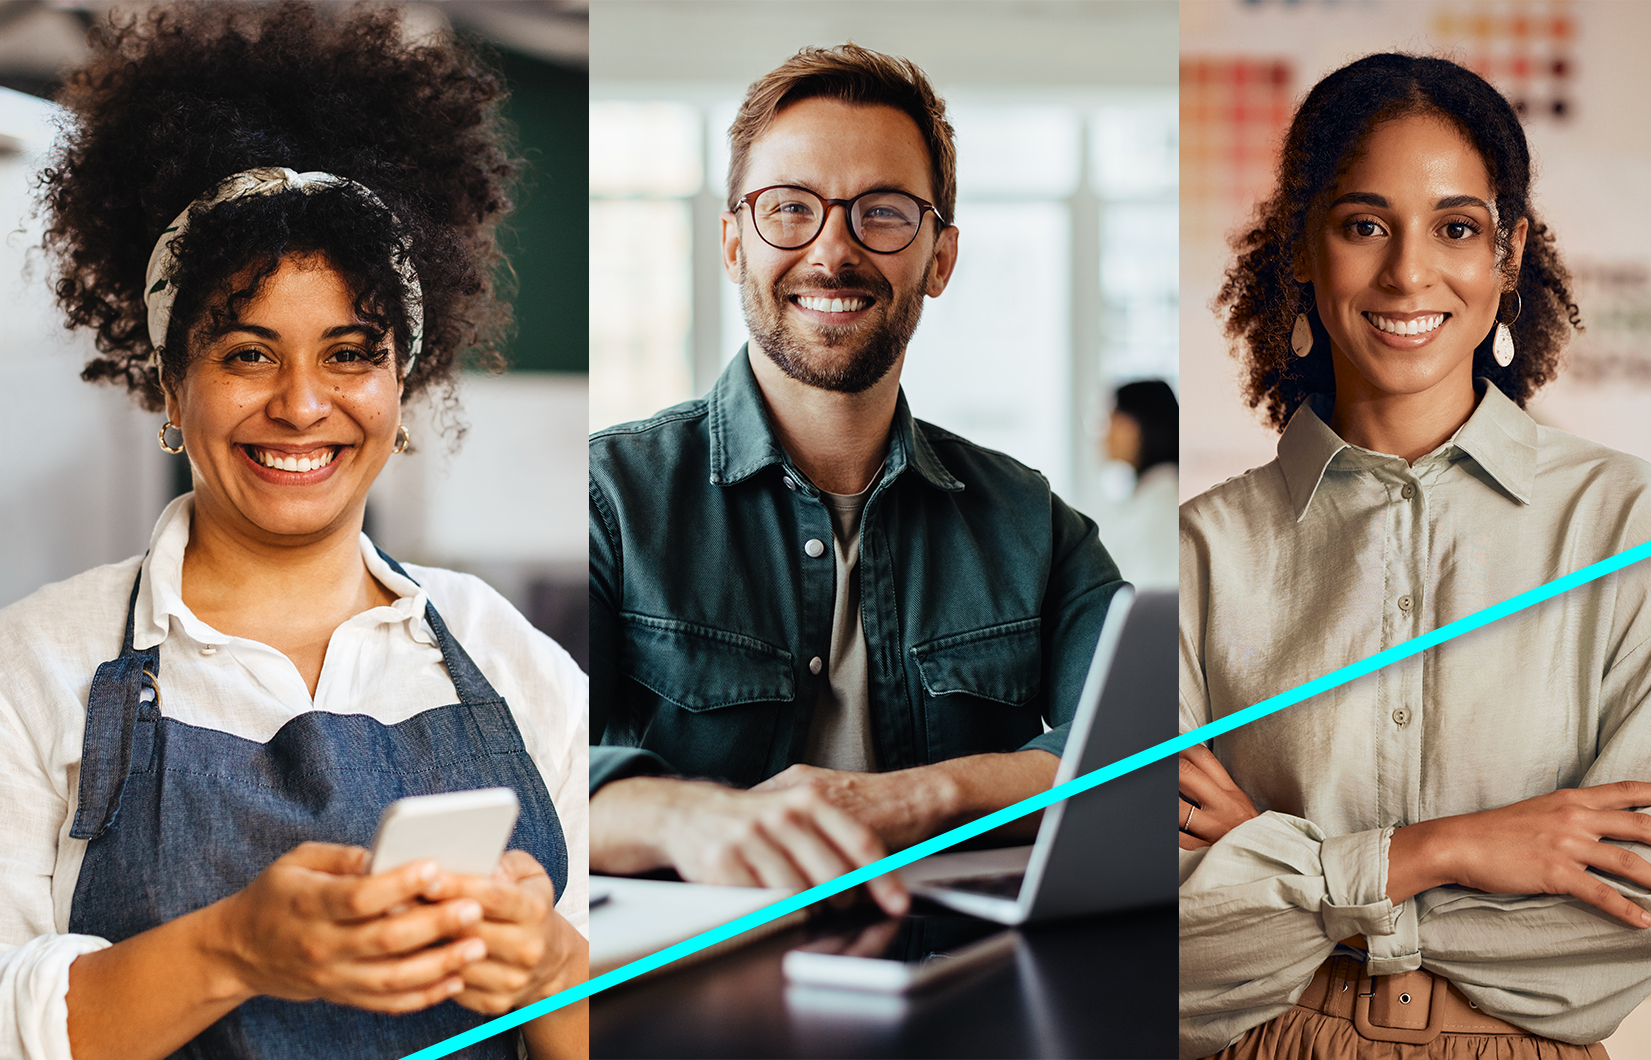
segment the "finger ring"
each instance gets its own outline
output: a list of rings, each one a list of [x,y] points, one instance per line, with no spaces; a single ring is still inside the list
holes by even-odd
[[[1189,812],[1185,821],[1179,829],[1184,832],[1189,830],[1191,821],[1197,808],[1196,806],[1189,806]]]

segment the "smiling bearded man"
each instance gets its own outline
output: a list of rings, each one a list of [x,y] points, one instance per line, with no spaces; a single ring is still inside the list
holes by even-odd
[[[802,889],[1050,787],[1108,604],[1121,581],[1092,524],[1053,495],[1037,472],[911,417],[898,380],[925,298],[943,293],[957,261],[955,150],[943,103],[910,62],[846,45],[805,49],[752,86],[732,128],[727,212],[722,215],[722,264],[740,290],[752,339],[705,398],[593,435],[590,453],[592,688],[592,869],[625,874],[672,867],[689,881]],[[895,875],[868,885],[885,910],[902,912],[908,899]]]
[[[848,394],[861,393],[881,381],[898,362],[917,327],[922,309],[922,291],[914,290],[896,302],[891,285],[880,277],[836,277],[821,273],[806,283],[777,281],[765,289],[749,275],[742,246],[737,261],[741,276],[741,301],[753,344],[770,358],[788,377],[811,387]],[[845,325],[820,324],[813,329],[821,345],[831,350],[844,349],[848,356],[829,366],[812,355],[807,338],[795,332],[784,318],[785,306],[800,298],[799,289],[836,293],[835,301],[868,295],[889,306],[887,314],[877,324]]]

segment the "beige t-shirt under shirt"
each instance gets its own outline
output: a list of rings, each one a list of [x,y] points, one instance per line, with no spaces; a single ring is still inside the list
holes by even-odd
[[[877,770],[875,747],[870,729],[867,651],[861,612],[860,579],[858,565],[861,517],[874,486],[882,477],[881,468],[860,493],[848,495],[819,491],[832,516],[835,571],[835,588],[827,681],[820,684],[804,762],[825,768],[866,772]]]

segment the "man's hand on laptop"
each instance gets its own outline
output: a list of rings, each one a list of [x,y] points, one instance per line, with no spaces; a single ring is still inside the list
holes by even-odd
[[[708,782],[655,777],[633,777],[603,786],[592,801],[592,868],[613,872],[639,872],[670,865],[689,882],[803,890],[885,857],[889,851],[875,831],[838,807],[811,785],[794,785],[784,790],[739,790]],[[866,887],[878,905],[891,915],[904,915],[910,898],[896,873],[870,880]]]
[[[957,784],[947,771],[921,767],[882,773],[853,772],[796,764],[750,789],[754,792],[811,793],[871,829],[890,850],[902,849],[942,831],[956,816],[960,796]]]
[[[807,790],[815,793],[850,816],[873,829],[890,850],[899,850],[1051,787],[1059,759],[1051,753],[1036,750],[967,756],[928,765],[880,773],[844,771],[796,764],[752,788],[754,792]],[[1002,829],[1005,838],[1024,840],[1036,832],[1039,815],[1034,814]]]

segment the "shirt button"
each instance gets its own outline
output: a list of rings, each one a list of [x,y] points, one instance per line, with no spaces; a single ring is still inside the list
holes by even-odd
[[[1403,595],[1398,599],[1397,604],[1400,610],[1407,613],[1411,610],[1413,603],[1411,595]]]
[[[1401,494],[1404,499],[1411,499],[1415,493],[1415,487],[1411,484],[1407,484],[1402,487]]]
[[[812,558],[818,558],[824,554],[825,547],[821,540],[815,538],[811,538],[805,543],[804,548],[807,555]]]
[[[812,674],[818,675],[821,671],[823,667],[823,663],[821,658],[817,656],[811,659],[809,663],[809,669]]]
[[[788,474],[781,479],[786,489],[795,490],[796,488],[796,483]]]
[[[200,650],[200,655],[209,657],[217,654],[218,648],[214,646],[203,646]]]
[[[1410,718],[1410,713],[1407,708],[1399,707],[1392,712],[1392,717],[1397,726],[1406,726]]]

